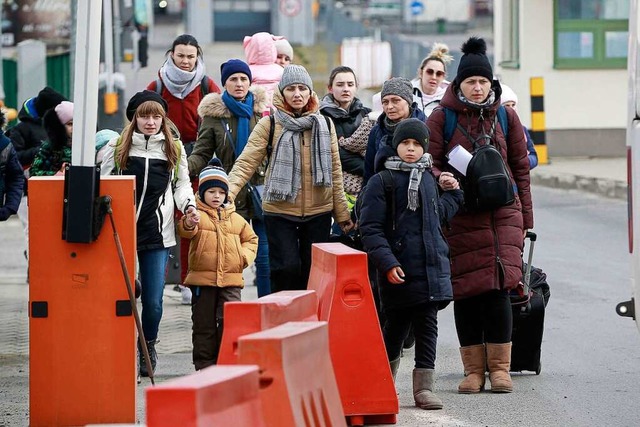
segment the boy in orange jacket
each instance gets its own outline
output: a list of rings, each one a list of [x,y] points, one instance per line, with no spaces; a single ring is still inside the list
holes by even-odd
[[[258,238],[251,227],[235,210],[235,205],[228,202],[228,178],[219,159],[215,158],[200,172],[197,205],[198,210],[201,214],[198,220],[184,215],[178,225],[179,236],[190,240],[188,271],[184,282],[192,290],[192,321],[193,361],[196,371],[216,364],[223,332],[223,306],[226,301],[241,301],[241,290],[244,286],[242,271],[254,261],[257,252]]]

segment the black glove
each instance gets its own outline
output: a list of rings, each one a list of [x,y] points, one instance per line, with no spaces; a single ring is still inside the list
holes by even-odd
[[[2,207],[1,209],[0,207],[0,221],[6,221],[9,217],[15,213],[14,211],[6,207]]]

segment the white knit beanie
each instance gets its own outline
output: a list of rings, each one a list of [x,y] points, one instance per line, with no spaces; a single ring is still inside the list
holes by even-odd
[[[292,61],[294,58],[294,52],[292,47],[288,41],[284,38],[274,41],[276,48],[278,54],[283,54],[287,55]]]
[[[515,92],[508,86],[506,84],[500,83],[500,85],[502,89],[502,93],[500,99],[500,103],[503,104],[510,101],[515,103],[516,107],[518,103],[518,98]]]
[[[68,101],[63,101],[55,107],[55,112],[61,124],[66,124],[73,120],[74,106],[72,102]]]

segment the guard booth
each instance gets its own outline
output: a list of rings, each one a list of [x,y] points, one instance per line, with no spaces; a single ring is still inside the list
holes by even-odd
[[[94,243],[70,243],[62,239],[65,186],[65,177],[32,177],[29,182],[29,217],[30,229],[29,252],[30,279],[29,290],[29,366],[30,426],[67,426],[94,423],[135,423],[136,405],[136,332],[118,255],[110,227],[107,223]],[[135,268],[135,216],[134,195],[135,183],[133,177],[108,177],[100,182],[100,195],[110,195],[113,199],[114,217],[132,281]]]
[[[98,79],[102,1],[77,3],[76,54],[74,67],[74,122],[71,165],[65,167],[64,176],[35,177],[29,180],[30,259],[29,314],[30,349],[29,412],[31,426],[74,426],[92,424],[134,423],[136,419],[136,327],[139,323],[131,284],[134,280],[136,247],[135,228],[135,178],[122,176],[100,178],[100,168],[95,166],[95,132],[97,119]]]

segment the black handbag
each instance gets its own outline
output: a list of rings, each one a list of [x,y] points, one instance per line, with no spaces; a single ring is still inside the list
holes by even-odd
[[[253,214],[252,218],[258,220],[264,220],[264,213],[262,205],[262,196],[260,192],[257,187],[249,182],[246,186],[247,190],[253,206]]]

